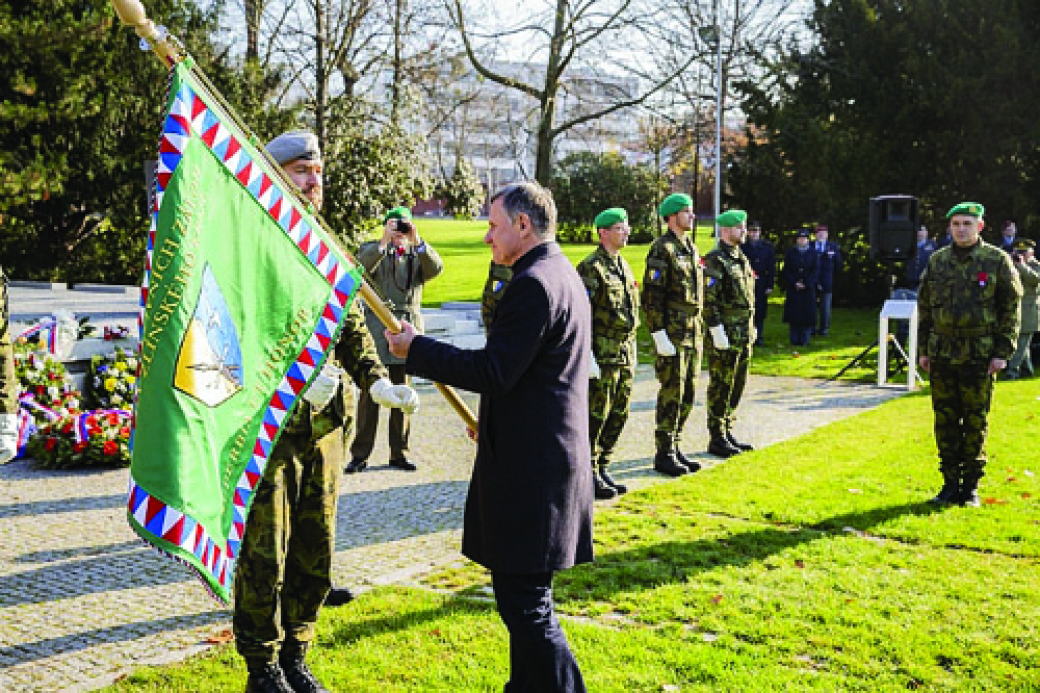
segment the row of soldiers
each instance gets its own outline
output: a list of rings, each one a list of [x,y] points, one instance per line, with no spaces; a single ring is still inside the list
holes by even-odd
[[[619,251],[627,245],[630,232],[627,212],[621,208],[606,209],[593,221],[601,244],[577,266],[592,305],[593,334],[589,397],[589,423],[596,499],[609,499],[628,490],[611,476],[610,467],[616,446],[629,414],[636,363],[636,335],[641,307],[656,350],[655,369],[660,387],[655,410],[655,471],[675,477],[698,471],[701,465],[684,454],[680,446],[683,429],[692,410],[706,333],[709,380],[707,404],[710,455],[727,458],[753,448],[733,436],[734,415],[744,390],[752,346],[756,338],[755,313],[755,273],[740,247],[747,235],[746,213],[735,209],[718,216],[719,242],[702,260],[693,239],[696,220],[691,197],[677,192],[665,198],[658,210],[668,228],[649,248],[641,289],[632,270]],[[509,268],[492,265],[483,295],[482,310],[485,326],[494,322],[494,309],[510,278]]]
[[[656,352],[654,366],[660,386],[655,413],[655,471],[677,477],[701,469],[680,450],[681,435],[693,405],[702,352],[706,352],[709,375],[707,410],[710,454],[725,458],[753,448],[733,437],[734,416],[744,390],[752,348],[757,338],[755,269],[741,248],[747,236],[746,212],[730,210],[717,217],[719,233],[717,246],[701,259],[692,236],[696,221],[690,196],[673,193],[658,209],[668,228],[649,248],[641,291],[620,251],[627,243],[629,231],[625,209],[606,209],[594,220],[601,245],[577,266],[592,304],[593,364],[590,374],[589,414],[596,499],[608,499],[628,490],[613,479],[609,471],[612,455],[628,416],[636,361],[635,335],[641,305]],[[979,238],[984,210],[981,204],[968,202],[956,205],[947,213],[954,241],[931,258],[919,294],[921,367],[931,373],[931,391],[943,486],[932,503],[978,505],[978,485],[986,463],[985,441],[994,380],[1016,350],[1021,308],[1036,312],[1036,286],[1023,295],[1021,272],[1004,253]],[[494,321],[494,307],[509,281],[509,269],[493,265],[484,291],[483,312],[486,325]],[[1024,252],[1015,264],[1034,271],[1032,257]]]

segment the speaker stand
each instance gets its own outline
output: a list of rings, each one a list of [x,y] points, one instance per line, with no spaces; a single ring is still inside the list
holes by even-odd
[[[842,367],[840,371],[830,378],[824,381],[821,385],[825,385],[835,381],[853,367],[860,363],[871,351],[879,346],[879,340],[875,339],[872,343],[850,361]],[[889,268],[889,299],[894,298],[895,288],[898,280],[898,276],[894,270],[891,261],[885,261]],[[891,339],[895,344],[897,353],[901,356],[906,365],[909,366],[909,358],[899,341],[892,336]],[[879,362],[878,366],[879,372],[883,365]],[[901,372],[902,365],[896,367],[900,370]],[[885,366],[887,372],[887,364]]]

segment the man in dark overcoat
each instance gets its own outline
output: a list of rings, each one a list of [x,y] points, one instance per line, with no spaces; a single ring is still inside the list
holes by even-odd
[[[761,347],[764,343],[764,332],[765,322],[768,310],[768,299],[775,286],[776,266],[776,256],[774,244],[769,241],[761,238],[761,227],[758,222],[754,222],[748,226],[747,235],[747,242],[741,246],[741,250],[748,259],[755,274],[755,295],[754,320],[757,337],[753,345]]]
[[[784,306],[783,321],[789,325],[790,343],[796,346],[805,346],[809,344],[816,318],[816,299],[815,294],[818,276],[818,259],[816,254],[809,246],[809,231],[802,229],[797,236],[795,245],[787,250],[781,274],[786,290]]]
[[[511,267],[514,276],[499,301],[484,349],[465,350],[417,334],[406,321],[399,335],[387,335],[393,354],[406,359],[407,372],[480,394],[477,453],[464,515],[463,554],[490,570],[497,608],[509,632],[511,672],[505,691],[585,691],[584,681],[552,608],[553,573],[592,560],[592,471],[588,426],[588,373],[591,349],[591,317],[588,299],[578,274],[554,240],[556,212],[551,193],[534,182],[506,186],[492,197],[485,242],[491,246],[494,262]]]

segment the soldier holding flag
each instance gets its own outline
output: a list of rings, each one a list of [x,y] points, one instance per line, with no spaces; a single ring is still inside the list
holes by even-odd
[[[349,401],[352,390],[341,376],[348,375],[380,405],[400,408],[411,414],[418,406],[418,396],[408,385],[392,385],[356,306],[344,316],[344,325],[331,357],[338,365],[327,364],[305,392],[273,450],[256,493],[246,527],[235,577],[233,624],[237,648],[250,670],[246,691],[325,691],[304,661],[314,635],[318,613],[330,589],[340,462],[344,454],[353,405]],[[268,152],[316,209],[321,207],[323,188],[321,153],[314,133],[291,130],[268,143]]]

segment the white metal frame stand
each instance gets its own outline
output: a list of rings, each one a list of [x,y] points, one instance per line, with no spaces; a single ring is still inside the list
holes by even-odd
[[[903,386],[887,383],[888,371],[888,349],[889,341],[893,344],[897,352],[907,364],[907,380],[906,387],[908,391],[913,391],[919,383],[923,386],[923,380],[917,370],[917,354],[918,350],[917,337],[918,320],[917,301],[889,299],[884,303],[879,319],[878,356],[878,387]],[[909,353],[905,351],[899,342],[889,330],[889,320],[905,320],[909,322]]]

